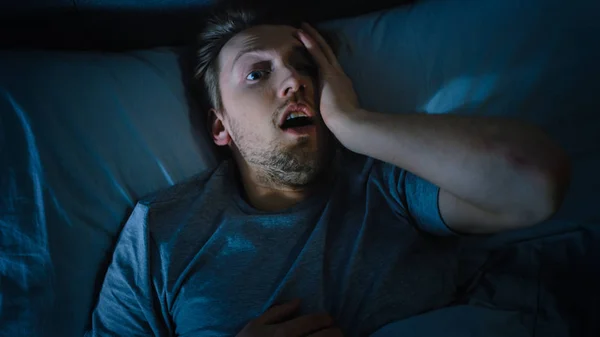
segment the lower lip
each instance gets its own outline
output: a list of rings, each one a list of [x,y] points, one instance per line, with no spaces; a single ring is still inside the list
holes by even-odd
[[[316,126],[314,125],[309,125],[305,126],[292,128],[288,128],[282,131],[285,133],[297,136],[310,134],[316,130]]]

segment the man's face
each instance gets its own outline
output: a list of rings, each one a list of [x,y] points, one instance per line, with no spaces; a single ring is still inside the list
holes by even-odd
[[[217,118],[213,123],[213,137],[218,145],[229,145],[251,167],[273,182],[293,186],[310,184],[322,169],[328,155],[330,134],[322,120],[318,108],[316,85],[318,71],[307,51],[295,35],[296,29],[289,26],[275,26],[263,25],[253,27],[238,34],[226,43],[219,56],[220,71],[219,82],[223,110],[216,113]],[[223,123],[217,136],[217,132],[219,123]]]

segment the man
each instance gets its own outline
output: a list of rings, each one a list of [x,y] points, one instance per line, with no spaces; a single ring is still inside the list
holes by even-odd
[[[560,204],[568,179],[568,164],[564,152],[535,127],[511,120],[443,115],[402,114],[388,115],[361,109],[351,83],[323,38],[310,26],[270,25],[246,12],[229,12],[216,17],[200,36],[198,78],[203,81],[212,107],[209,112],[210,131],[215,144],[230,149],[232,158],[223,162],[216,170],[156,194],[139,203],[122,231],[92,319],[92,335],[145,336],[366,336],[386,324],[450,304],[455,298],[455,234],[485,234],[530,226],[550,217]]]

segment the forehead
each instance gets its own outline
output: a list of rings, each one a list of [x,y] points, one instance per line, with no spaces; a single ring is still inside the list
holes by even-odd
[[[249,50],[278,51],[286,49],[287,47],[302,46],[302,44],[297,38],[295,34],[298,30],[294,27],[282,25],[281,26],[271,25],[260,25],[252,27],[237,34],[226,43],[223,47],[220,54],[220,64],[223,66],[231,65],[236,57],[241,53]]]

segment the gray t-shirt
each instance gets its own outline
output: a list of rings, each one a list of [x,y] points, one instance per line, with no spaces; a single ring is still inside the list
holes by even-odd
[[[311,197],[285,211],[261,212],[246,204],[232,162],[225,161],[214,171],[177,185],[139,202],[123,229],[106,276],[92,320],[90,336],[147,336],[233,336],[272,305],[296,298],[302,299],[301,313],[329,312],[347,336],[367,336],[386,324],[446,305],[453,300],[456,286],[456,240],[441,219],[438,207],[439,188],[415,175],[386,163],[345,151],[339,153],[333,165],[334,174],[330,182]]]

